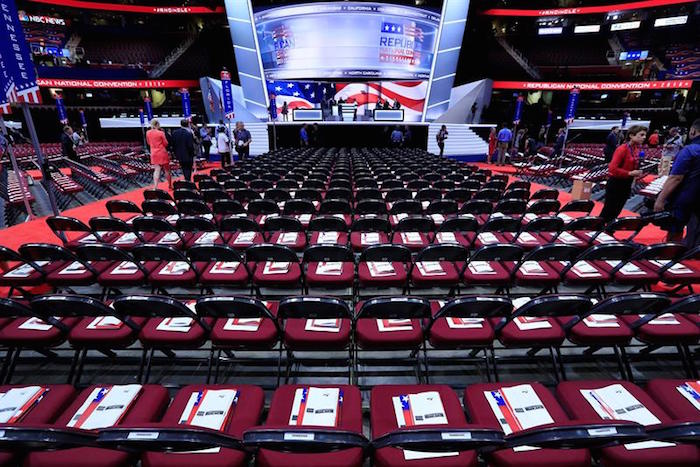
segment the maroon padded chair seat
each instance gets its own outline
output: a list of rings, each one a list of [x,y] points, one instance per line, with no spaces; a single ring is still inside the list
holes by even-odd
[[[357,343],[360,348],[367,350],[392,350],[415,349],[421,346],[424,338],[420,320],[416,319],[410,320],[412,328],[407,330],[379,331],[379,320],[371,318],[363,318],[357,320],[355,334]],[[356,314],[361,309],[363,302],[361,301],[356,306]]]
[[[414,253],[421,250],[430,244],[430,238],[427,233],[419,232],[394,232],[392,239],[392,244],[405,246]],[[418,233],[420,240],[413,242],[409,236],[410,235],[414,235]]]
[[[307,244],[306,236],[304,232],[273,232],[268,242],[277,245],[282,245],[288,247],[294,251],[298,252],[302,251],[306,248]],[[293,243],[282,243],[281,241],[285,235],[292,235],[296,233],[296,238]]]
[[[151,318],[146,323],[139,334],[139,339],[145,347],[184,349],[195,349],[200,347],[207,341],[207,333],[200,325],[193,321],[187,332],[157,330],[157,326],[164,320],[169,318]],[[211,326],[213,320],[210,318],[205,318],[205,322]]]
[[[317,262],[310,262],[307,264],[306,275],[306,282],[308,286],[331,287],[351,287],[354,282],[355,270],[354,263],[348,262],[343,262],[341,274],[337,275],[323,274],[319,274],[317,269],[320,264]]]
[[[224,233],[222,239],[222,235],[215,231],[212,232],[204,231],[202,232],[195,232],[189,233],[187,240],[184,247],[186,249],[196,246],[203,245],[222,245],[227,244],[231,236],[231,233]]]
[[[505,236],[506,243],[511,243],[521,247],[526,250],[531,250],[538,247],[549,243],[549,241],[542,237],[539,232],[522,232],[514,242],[515,234],[510,232],[503,233],[504,238]]]
[[[223,264],[229,262],[195,262],[193,265],[198,273],[200,283],[208,285],[212,284],[230,286],[244,286],[249,282],[250,276],[244,264],[240,263],[233,269],[231,264]]]
[[[58,467],[62,466],[81,467],[91,467],[97,464],[103,467],[121,467],[135,460],[135,456],[127,452],[107,449],[86,447],[44,452],[30,452],[25,461],[24,465],[28,467]],[[169,399],[167,391],[164,387],[156,385],[144,385],[139,395],[122,418],[119,425],[134,425],[158,421],[168,405]],[[71,405],[57,418],[55,425],[63,427],[67,425],[72,417],[97,386],[90,386],[81,392]]]
[[[95,262],[92,264],[106,263],[106,267],[102,270],[98,276],[97,281],[100,285],[108,287],[113,286],[115,287],[133,285],[141,285],[146,282],[147,276],[140,270],[134,268],[134,264],[128,261],[122,262]],[[150,266],[154,267],[159,263],[151,262]],[[152,272],[147,267],[143,265],[147,272]]]
[[[537,329],[521,330],[514,321],[510,321],[500,330],[499,339],[502,344],[507,347],[525,347],[548,346],[558,346],[562,344],[565,338],[564,331],[555,318],[545,318],[551,327],[547,328]],[[491,318],[491,324],[495,327],[501,318]]]
[[[584,248],[587,246],[587,242],[583,240],[575,232],[567,232],[563,232],[554,240],[556,233],[550,232],[540,232],[539,235],[544,239],[546,243],[562,244],[576,247],[577,248]]]
[[[488,284],[501,285],[510,283],[510,274],[507,268],[501,262],[495,261],[473,261],[468,263],[462,275],[464,282],[468,285]],[[492,270],[482,271],[477,268],[486,263],[488,264]]]
[[[148,278],[148,282],[154,285],[191,285],[195,283],[197,279],[196,271],[191,267],[185,270],[175,273],[168,273],[167,271],[173,267],[177,268],[177,263],[181,263],[178,261],[145,261],[144,264],[145,268],[150,271]]]
[[[111,244],[120,248],[128,251],[132,249],[136,246],[142,244],[141,240],[132,232],[118,232],[118,236],[113,240],[112,239]]]
[[[660,278],[658,274],[651,269],[645,266],[645,262],[637,261],[632,261],[629,266],[623,266],[623,268],[615,273],[614,278],[614,282],[621,284],[654,284],[658,282]],[[605,261],[598,261],[597,264],[602,269],[609,273],[614,269],[613,265]]]
[[[654,324],[653,321],[643,325],[635,330],[637,339],[645,343],[650,344],[675,345],[680,343],[685,344],[696,344],[700,339],[700,327],[679,314],[673,314],[678,324]],[[631,325],[640,319],[639,315],[626,315],[621,318],[629,325]]]
[[[339,332],[309,331],[305,329],[307,320],[303,319],[292,318],[286,320],[284,326],[284,341],[286,346],[293,350],[304,350],[308,351],[319,350],[343,350],[349,346],[352,327],[350,320],[346,319],[341,319]]]
[[[576,344],[585,346],[592,345],[612,346],[617,345],[627,345],[635,334],[624,321],[617,317],[612,316],[611,322],[617,323],[617,327],[602,327],[590,326],[582,320],[577,323],[570,329],[567,337]],[[562,326],[571,320],[571,316],[557,317],[557,319]]]
[[[97,276],[79,263],[75,262],[64,262],[64,265],[55,269],[46,275],[46,282],[52,285],[60,286],[63,285],[88,285],[93,284],[102,272],[107,269],[108,264],[101,261],[90,265],[95,269]]]
[[[287,272],[276,274],[265,274],[264,272],[266,263],[262,262],[256,263],[252,262],[248,263],[249,267],[253,271],[253,282],[261,286],[293,287],[299,285],[301,281],[301,268],[299,263],[294,262],[289,264]]]
[[[377,385],[372,388],[370,399],[370,424],[373,439],[399,429],[394,411],[392,398],[404,395],[429,391],[438,391],[448,420],[448,424],[440,425],[421,425],[426,427],[445,428],[463,428],[468,427],[467,421],[458,397],[454,391],[447,385]],[[374,465],[378,467],[409,467],[413,466],[428,467],[477,467],[477,452],[472,450],[460,452],[457,456],[441,457],[419,460],[405,460],[402,449],[389,447],[377,450],[374,454]]]
[[[614,384],[620,384],[650,411],[663,423],[668,423],[672,421],[671,417],[646,393],[636,385],[627,381],[609,380],[595,380],[593,381],[568,381],[560,383],[557,387],[556,392],[557,398],[570,416],[575,419],[588,421],[601,419],[597,413],[584,397],[580,391],[602,388]],[[607,466],[632,467],[655,467],[662,465],[669,467],[692,467],[700,464],[700,448],[693,445],[678,445],[671,447],[664,447],[644,449],[630,450],[623,446],[616,446],[600,450],[602,463]]]
[[[464,398],[464,405],[472,421],[476,424],[493,428],[502,427],[489,405],[484,393],[523,384],[530,384],[550,415],[555,424],[568,422],[569,418],[551,392],[542,383],[486,383],[469,385],[465,391]],[[591,457],[589,451],[585,449],[541,449],[516,452],[512,449],[504,449],[496,451],[489,455],[489,465],[496,467],[527,467],[531,466],[552,467],[587,467],[591,465]]]
[[[9,347],[27,347],[31,348],[52,347],[59,345],[65,341],[67,336],[54,326],[47,330],[29,329],[22,329],[21,326],[27,321],[35,318],[18,317],[0,329],[0,343]],[[70,329],[81,319],[72,317],[62,318],[62,323]]]
[[[123,323],[119,328],[109,329],[102,329],[88,328],[95,319],[95,317],[84,317],[70,330],[68,339],[72,346],[80,348],[84,347],[91,348],[104,348],[108,349],[129,347],[138,337],[138,332]],[[143,326],[147,319],[142,317],[134,317],[130,319],[139,326]]]
[[[45,275],[38,271],[31,269],[29,265],[24,263],[20,263],[6,271],[0,277],[0,284],[7,286],[14,286],[18,287],[40,285],[45,282]],[[39,261],[37,265],[41,267],[46,275],[55,270],[65,265],[65,261],[59,261],[47,262]]]
[[[459,284],[460,278],[459,272],[454,263],[447,261],[439,261],[442,271],[438,273],[431,273],[430,269],[422,271],[417,261],[414,265],[411,274],[411,280],[414,286],[419,287],[428,287],[446,285],[450,286]]]
[[[515,279],[517,283],[528,286],[537,285],[555,285],[559,283],[561,279],[558,271],[551,265],[549,261],[524,261],[515,273]],[[503,263],[508,271],[512,271],[517,264],[516,262],[508,261]]]
[[[700,260],[685,260],[679,262],[677,266],[673,266],[664,272],[661,278],[664,282],[672,284],[700,283]],[[645,261],[640,261],[644,266],[653,271],[656,272],[667,262],[663,261],[658,262],[647,260]]]
[[[323,232],[328,235],[322,238],[322,232],[315,231],[310,233],[309,245],[328,244],[347,245],[348,241],[348,234],[345,232]],[[328,238],[330,233],[330,237],[334,237],[337,233],[337,238],[334,242],[329,242],[325,241],[322,243],[319,241]]]
[[[407,282],[407,271],[405,265],[400,262],[391,262],[395,272],[390,275],[378,277],[371,276],[369,268],[368,262],[360,262],[358,265],[358,279],[360,287],[404,287]]]
[[[612,277],[604,268],[601,264],[604,261],[594,260],[590,260],[583,262],[579,262],[567,271],[564,275],[564,281],[573,284],[606,284],[612,281]],[[560,275],[569,262],[559,261],[553,261],[549,263]]]
[[[363,460],[363,455],[360,448],[351,448],[328,453],[286,453],[263,449],[258,452],[256,458],[258,467],[282,467],[293,466],[316,467],[361,467]],[[340,406],[338,429],[355,432],[362,433],[362,398],[358,387],[346,385],[312,385],[320,388],[337,387],[341,389],[343,396],[343,400]],[[304,385],[283,385],[274,392],[267,417],[266,424],[270,426],[288,426],[295,394],[298,388],[309,387]]]
[[[437,232],[433,237],[433,244],[456,244],[454,243],[464,246],[468,248],[471,246],[471,240],[468,239],[466,235],[460,232]],[[453,240],[450,234],[454,235],[454,242]]]
[[[81,246],[85,245],[103,243],[108,244],[113,242],[117,238],[122,235],[118,232],[104,232],[100,234],[100,240],[93,234],[88,232],[84,232],[72,238],[65,243],[65,247],[71,250],[74,250]]]
[[[365,249],[370,246],[380,244],[390,244],[389,239],[387,234],[383,232],[376,232],[379,236],[379,241],[376,243],[363,243],[362,239],[362,232],[350,232],[350,241],[353,251],[359,252]]]
[[[484,246],[490,245],[501,244],[507,244],[512,243],[512,237],[515,235],[512,233],[509,241],[507,238],[507,232],[480,232],[482,233],[475,234],[473,238],[473,248],[478,249]]]
[[[251,246],[256,244],[260,244],[264,242],[263,236],[261,232],[233,232],[228,241],[228,245],[235,249],[243,250]],[[247,238],[251,233],[253,233],[252,238]]]
[[[677,388],[692,380],[684,379],[653,379],[647,383],[646,391],[659,405],[663,407],[666,413],[673,419],[681,421],[691,420],[700,421],[700,411],[685,397],[681,394]]]
[[[75,397],[77,393],[74,387],[70,385],[45,385],[49,390],[33,408],[23,416],[17,424],[22,425],[39,425],[52,424],[56,418]],[[0,466],[5,467],[15,466],[21,464],[21,458],[19,453],[15,452],[0,451]],[[15,388],[26,387],[26,385],[5,385],[0,387],[0,393],[5,393],[11,389]]]
[[[492,344],[495,336],[494,330],[489,320],[484,319],[479,323],[481,327],[459,328],[454,328],[449,325],[448,318],[442,318],[435,321],[430,329],[428,337],[430,343],[434,348],[439,349],[469,348],[483,346],[488,346]],[[443,306],[437,301],[431,301],[431,310],[434,317]]]
[[[234,389],[238,391],[237,395],[238,400],[228,418],[223,432],[241,439],[244,431],[259,423],[264,403],[264,393],[259,387],[248,385],[188,385],[178,391],[163,417],[161,423],[165,426],[183,426],[178,424],[181,416],[192,394],[204,390],[217,390]],[[240,467],[246,465],[247,456],[245,452],[232,449],[222,448],[218,452],[206,453],[170,453],[148,452],[142,456],[142,466],[147,467]]]

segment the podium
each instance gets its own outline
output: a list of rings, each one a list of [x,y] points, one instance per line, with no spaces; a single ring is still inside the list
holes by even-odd
[[[354,121],[356,116],[357,108],[357,104],[355,103],[350,104],[344,103],[338,105],[340,112],[342,122],[343,121]]]

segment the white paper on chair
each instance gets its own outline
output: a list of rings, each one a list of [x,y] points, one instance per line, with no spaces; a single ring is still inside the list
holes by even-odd
[[[98,330],[116,330],[121,328],[124,324],[121,320],[116,317],[112,316],[100,316],[95,318],[88,324],[87,329]]]
[[[234,389],[225,389],[221,390],[203,389],[204,390],[192,393],[180,417],[178,424],[207,428],[215,430],[221,430],[223,429],[236,402],[238,397],[238,391]]]
[[[218,232],[204,232],[194,243],[198,245],[209,244],[214,244],[219,238],[220,240],[220,236]]]
[[[527,232],[521,232],[517,239],[517,243],[524,244],[538,244],[538,240],[531,233]]]
[[[638,266],[632,263],[626,263],[619,269],[619,273],[626,276],[645,275],[645,272]],[[606,260],[606,263],[613,268],[617,267],[622,261],[616,260]]]
[[[182,275],[186,272],[190,270],[190,264],[184,261],[169,261],[160,269],[159,274],[164,275],[170,275],[177,276]]]
[[[692,270],[681,263],[678,263],[671,266],[667,271],[672,274],[692,274],[693,272]],[[668,260],[650,260],[650,264],[651,263],[659,267],[664,267],[672,261]]]
[[[700,412],[700,381],[688,381],[679,386],[678,385],[676,389]],[[2,402],[0,399],[0,403]]]
[[[587,278],[600,277],[601,275],[599,271],[592,265],[586,261],[578,261],[571,269],[576,275],[582,278]]]
[[[256,232],[252,231],[248,231],[250,232],[239,232],[234,241],[233,240],[233,244],[246,244],[253,243],[253,240],[254,242],[256,236]]]
[[[439,393],[435,391],[430,391],[421,393],[396,396],[392,398],[397,423],[399,427],[412,426],[429,424],[444,425],[448,423],[445,411]],[[457,456],[459,452],[431,452],[407,450],[402,450],[405,460],[415,460]]]
[[[360,235],[360,240],[362,245],[374,245],[380,243],[380,234],[377,232],[362,232]]]
[[[394,275],[396,272],[394,267],[391,262],[377,262],[371,261],[367,263],[368,271],[372,277],[385,277]]]
[[[84,264],[78,261],[73,261],[66,267],[59,271],[58,275],[77,275],[84,274],[87,270]]]
[[[660,315],[648,322],[647,324],[656,325],[680,325],[680,323],[677,319],[675,315],[671,313],[667,313]],[[646,316],[643,314],[639,314],[640,318],[644,318]]]
[[[575,245],[582,243],[582,241],[576,236],[568,232],[561,232],[561,233],[557,238],[557,240],[564,244]]]
[[[449,328],[454,329],[479,329],[483,328],[484,318],[454,317],[447,317],[446,319]]]
[[[546,271],[539,262],[535,261],[524,261],[521,266],[520,270],[523,275],[532,276],[548,276]]]
[[[443,276],[447,274],[442,265],[439,261],[421,261],[414,263],[420,272],[424,276]]]
[[[41,398],[49,389],[41,386],[28,386],[10,389],[0,397],[0,423],[15,423],[21,420]]]
[[[29,276],[34,273],[35,269],[29,264],[23,264],[4,274],[4,277],[9,278],[25,278]],[[42,267],[50,263],[48,261],[33,261],[38,267]]]
[[[300,214],[295,217],[303,224],[307,224],[310,222],[312,215],[308,213],[303,213],[305,214]]]
[[[237,331],[254,332],[258,331],[262,321],[262,318],[228,318],[223,327],[223,330],[228,331]]]
[[[477,239],[479,242],[485,245],[491,244],[495,244],[500,243],[498,239],[493,233],[489,232],[483,232],[479,234],[478,233]]]
[[[29,330],[41,331],[45,331],[52,330],[53,326],[40,319],[35,317],[31,317],[26,320],[20,325],[19,324],[18,329]]]
[[[331,319],[307,319],[305,323],[305,330],[312,332],[322,332],[339,333],[341,325],[341,319],[337,318]]]
[[[553,328],[548,318],[544,317],[532,317],[522,316],[516,318],[513,320],[515,324],[519,330],[524,331],[540,329],[546,329]]]
[[[440,225],[444,222],[445,218],[444,215],[437,213],[433,214],[430,215],[436,225]]]
[[[88,430],[111,427],[119,423],[121,419],[138,396],[142,388],[141,385],[134,384],[132,385],[121,385],[97,387],[93,390],[73,416],[66,426]]]
[[[494,275],[498,273],[496,272],[488,261],[471,261],[468,265],[469,270],[474,274],[485,275],[483,274]]]
[[[212,266],[209,271],[210,274],[232,274],[236,272],[241,263],[236,261],[216,261]]]
[[[268,275],[285,274],[289,271],[291,264],[290,262],[279,262],[269,261],[264,264],[263,274]]]
[[[299,233],[297,232],[284,232],[279,235],[277,242],[277,244],[288,245],[292,245],[296,244]]]
[[[376,320],[379,333],[380,332],[409,331],[413,330],[413,325],[411,319],[378,319]]]
[[[615,315],[596,314],[592,314],[583,319],[584,324],[588,327],[593,328],[619,328],[620,325]]]
[[[337,426],[339,413],[342,402],[342,395],[339,388],[329,388],[308,387],[296,389],[289,421],[289,425],[296,426],[318,426],[333,427]]]
[[[451,232],[438,232],[436,235],[436,241],[441,244],[457,244],[458,242],[455,233]]]
[[[604,232],[602,232],[596,237],[595,241],[602,244],[612,243],[616,243],[619,241],[610,235]],[[592,238],[598,232],[587,232],[586,235],[590,238]]]
[[[397,223],[402,220],[408,217],[408,214],[406,213],[400,213],[398,214],[392,216],[392,217],[395,223]],[[392,205],[393,207],[393,203],[389,203],[389,208],[390,210]]]
[[[123,261],[111,270],[110,274],[115,275],[130,275],[134,274],[138,272],[138,266],[134,263],[130,261]]]
[[[185,333],[189,332],[191,328],[193,323],[193,319],[188,317],[171,317],[169,318],[165,318],[158,324],[156,329],[157,331],[172,332],[181,332]]]
[[[343,262],[318,262],[316,269],[316,274],[320,275],[333,276],[338,276],[342,275],[343,267]]]
[[[118,245],[129,244],[134,242],[138,240],[138,238],[136,234],[132,232],[126,232],[122,234],[113,242],[111,242],[115,245]]]
[[[174,232],[168,232],[160,238],[160,240],[156,243],[161,244],[175,244],[179,242],[180,240],[178,233]]]
[[[401,232],[400,237],[401,235],[402,242],[405,244],[421,244],[422,242],[422,238],[419,232]]]
[[[323,231],[318,233],[317,242],[319,244],[337,244],[339,237],[339,233],[334,231]]]
[[[91,244],[98,243],[99,241],[97,237],[93,234],[89,234],[78,240],[78,243],[85,244]]]
[[[532,386],[528,384],[524,384],[491,391],[485,391],[484,394],[505,435],[540,426],[555,422]],[[515,452],[535,450],[540,448],[527,446],[513,448]]]

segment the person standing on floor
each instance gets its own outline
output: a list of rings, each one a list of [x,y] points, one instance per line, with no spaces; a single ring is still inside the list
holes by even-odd
[[[241,161],[245,160],[249,157],[250,149],[250,145],[252,141],[251,135],[249,131],[245,127],[244,122],[237,122],[236,126],[236,130],[234,130],[234,135],[235,147]]]
[[[639,169],[640,165],[640,153],[647,134],[647,128],[640,125],[634,125],[629,128],[627,133],[628,141],[616,149],[609,164],[608,171],[609,176],[606,187],[605,203],[600,215],[607,224],[618,217],[629,197],[634,180],[642,176],[643,172]]]
[[[449,134],[447,130],[446,125],[442,125],[440,129],[436,135],[437,144],[440,150],[439,155],[442,157],[444,153],[445,141],[448,137]]]
[[[284,101],[283,104],[281,111],[282,116],[282,120],[286,122],[288,119],[289,110],[288,105],[286,101]]]
[[[150,161],[154,169],[153,177],[155,189],[160,181],[161,171],[164,171],[168,182],[168,188],[172,190],[172,178],[170,170],[170,158],[167,149],[169,143],[164,131],[162,131],[159,121],[153,118],[150,123],[151,128],[146,133],[146,139],[150,149]]]
[[[181,122],[180,127],[173,131],[171,136],[173,152],[180,165],[183,172],[184,180],[191,181],[194,162],[196,151],[196,147],[194,137],[189,127],[190,124],[188,120],[184,119]]]
[[[488,141],[488,146],[487,163],[490,164],[492,163],[492,157],[496,151],[497,141],[497,136],[496,127],[491,127],[489,136]]]
[[[63,127],[63,131],[60,138],[61,142],[61,152],[62,156],[76,162],[80,162],[75,149],[76,145],[75,141],[73,137],[73,129],[67,125]]]
[[[309,137],[308,133],[307,126],[306,124],[303,124],[300,130],[299,136],[300,138],[300,143],[301,147],[308,147],[309,145]]]
[[[220,155],[221,159],[221,164],[222,168],[224,168],[231,164],[230,144],[230,140],[226,133],[225,127],[219,126],[217,132],[217,151]]]
[[[203,156],[208,162],[210,155],[210,151],[212,144],[211,129],[204,125],[200,129],[200,135],[202,142],[202,150]]]
[[[606,162],[609,163],[612,159],[613,154],[618,146],[620,129],[616,126],[612,126],[610,133],[606,136],[605,145],[603,152]]]
[[[660,137],[659,132],[658,130],[654,130],[654,132],[650,135],[648,139],[648,143],[649,147],[654,148],[658,146],[660,141],[659,142]]]
[[[552,157],[558,157],[563,155],[564,146],[566,138],[566,132],[565,128],[559,128],[556,139],[553,148]]]
[[[477,109],[478,109],[477,104],[478,103],[474,102],[471,107],[470,112],[471,112],[471,116],[470,123],[474,123],[476,115]]]
[[[685,225],[688,227],[684,241],[685,247],[692,248],[700,244],[700,208],[697,201],[700,196],[700,119],[695,119],[689,131],[689,144],[678,152],[673,162],[669,176],[657,198],[653,208],[655,212],[666,210],[670,211],[674,218],[673,227],[669,230],[668,241],[680,241]]]
[[[396,126],[391,133],[390,136],[391,145],[394,147],[398,147],[402,145],[403,139],[403,134],[399,128],[400,127]]]
[[[513,137],[512,131],[508,128],[508,124],[504,123],[501,130],[497,133],[497,146],[498,150],[497,165],[504,165],[508,148]]]

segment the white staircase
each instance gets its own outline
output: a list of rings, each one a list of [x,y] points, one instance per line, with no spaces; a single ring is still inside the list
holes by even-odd
[[[532,79],[538,80],[542,80],[542,77],[537,67],[525,57],[525,55],[508,42],[504,37],[496,37],[497,41],[510,56],[525,70]]]
[[[188,35],[185,40],[181,43],[173,50],[159,63],[149,72],[149,78],[158,78],[187,51],[191,45],[198,39],[199,30]]]
[[[270,148],[268,132],[268,124],[265,122],[246,122],[245,127],[251,134],[252,142],[250,146],[250,156],[256,156],[268,152]],[[269,132],[273,131],[270,127]]]
[[[443,154],[446,156],[481,156],[485,157],[488,151],[488,143],[480,137],[465,124],[445,124],[448,132],[448,137],[445,143],[445,149]],[[435,154],[439,154],[439,149],[437,145],[436,136],[443,123],[432,123],[429,125],[428,138],[428,151]]]

